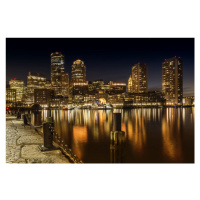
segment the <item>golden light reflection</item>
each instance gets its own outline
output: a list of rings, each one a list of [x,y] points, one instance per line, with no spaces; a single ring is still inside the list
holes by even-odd
[[[185,123],[185,109],[184,107],[182,111],[183,113],[183,123]]]
[[[73,138],[74,142],[87,142],[88,138],[87,133],[87,127],[85,126],[73,126]]]
[[[182,157],[181,144],[181,140],[180,136],[181,130],[181,117],[182,116],[178,117],[178,110],[169,108],[165,111],[167,112],[163,114],[162,121],[162,132],[163,146],[163,150],[164,154],[168,156],[172,161],[175,160],[181,161]],[[173,119],[175,120],[172,120]]]
[[[126,135],[126,131],[127,133],[126,128],[126,127],[125,123],[122,122],[121,125],[121,130],[125,132],[125,137]]]
[[[144,118],[141,114],[141,110],[138,110],[138,112],[133,112],[134,116],[130,117],[129,116],[128,123],[128,138],[131,143],[133,147],[138,153],[142,153],[143,149],[144,151],[144,147],[146,144],[146,130]],[[132,120],[134,121],[131,121]]]
[[[153,154],[158,150],[158,155],[163,154],[160,161],[163,162],[182,162],[185,158],[183,142],[188,142],[187,138],[183,135],[184,131],[189,135],[190,133],[186,130],[182,130],[184,126],[187,130],[187,126],[183,122],[191,124],[190,120],[194,120],[194,107],[191,111],[187,108],[176,108],[159,109],[149,108],[147,109],[117,110],[122,114],[121,130],[125,132],[126,144],[130,151],[130,156],[136,156],[132,159],[142,158],[146,159],[147,155],[153,156],[149,152],[149,147],[153,146],[155,150]],[[81,159],[87,157],[87,152],[94,150],[87,147],[87,145],[92,141],[98,142],[110,139],[110,133],[113,128],[113,110],[67,110],[63,111],[55,110],[51,110],[55,122],[54,126],[56,131],[66,144],[70,146],[75,154]],[[47,112],[43,111],[42,115],[43,119],[47,116]],[[100,148],[104,148],[103,144]]]

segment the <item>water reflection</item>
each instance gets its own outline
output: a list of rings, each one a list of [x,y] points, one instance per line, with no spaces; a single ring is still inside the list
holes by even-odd
[[[163,157],[168,157],[172,160],[174,161],[181,162],[182,160],[182,145],[181,138],[183,118],[182,115],[182,109],[180,108],[177,109],[169,108],[165,110],[163,110],[162,124],[162,128],[163,148],[163,153],[166,155]]]
[[[74,143],[85,142],[87,142],[87,127],[85,126],[73,126],[73,137]]]
[[[124,151],[125,149],[125,133],[123,132],[117,132],[111,131],[110,136],[110,162],[113,163],[124,163],[125,161]]]
[[[127,122],[127,131],[128,133],[127,138],[129,142],[132,146],[133,150],[140,154],[141,154],[146,143],[146,128],[145,123],[147,123],[147,121],[145,117],[147,110],[137,109],[133,110],[132,109],[129,113],[128,111]]]
[[[68,110],[55,110],[51,113],[54,119],[55,125],[55,129],[62,139],[74,152],[83,162],[94,163],[124,162],[129,163],[159,163],[182,162],[194,162],[194,108],[143,108],[145,109],[137,108],[139,109],[125,110],[116,110],[115,112],[121,112],[122,116],[121,130],[125,132],[124,137],[124,147],[119,151],[115,151],[114,149],[110,149],[110,133],[112,130],[113,111],[109,110]],[[42,113],[43,119],[48,115],[47,111]]]

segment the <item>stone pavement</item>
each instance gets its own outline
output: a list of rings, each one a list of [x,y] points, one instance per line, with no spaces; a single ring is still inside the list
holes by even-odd
[[[17,120],[15,116],[6,115],[6,163],[70,163],[69,159],[68,159],[64,156],[60,150],[57,150],[41,152],[38,147],[38,145],[43,144],[43,137],[40,135],[33,129],[28,126],[24,127],[23,124],[22,126],[23,122],[22,120]]]

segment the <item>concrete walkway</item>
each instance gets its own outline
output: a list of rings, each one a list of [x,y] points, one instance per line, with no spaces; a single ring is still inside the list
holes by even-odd
[[[42,152],[39,150],[38,145],[43,144],[43,137],[40,135],[33,129],[28,126],[24,127],[23,125],[22,127],[23,121],[21,120],[17,120],[15,116],[6,115],[6,163],[70,163],[70,161],[64,156],[60,150],[57,150]]]

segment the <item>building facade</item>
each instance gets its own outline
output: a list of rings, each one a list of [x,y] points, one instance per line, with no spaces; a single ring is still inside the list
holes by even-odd
[[[61,95],[64,97],[68,97],[69,95],[69,77],[68,73],[63,72],[62,74],[61,72]]]
[[[87,86],[88,89],[88,82],[86,82],[86,67],[83,61],[82,61],[78,59],[79,60],[74,61],[72,67],[71,75],[70,88],[70,92],[72,95],[77,94],[77,90],[76,88],[80,86],[80,88],[82,91],[81,87],[82,88],[81,86],[83,86],[83,87],[84,92]]]
[[[85,82],[86,80],[86,67],[83,61],[79,60],[77,60],[73,62],[72,68],[71,79],[72,83],[81,82]]]
[[[50,81],[46,81],[45,85],[45,89],[51,89],[51,82]]]
[[[162,64],[162,92],[166,100],[166,105],[182,105],[183,89],[183,63],[180,57],[172,57],[174,58],[166,59]]]
[[[41,106],[45,108],[45,107],[49,107],[50,106],[50,102],[51,100],[54,96],[54,91],[49,89],[35,89],[34,92],[34,102],[35,104],[39,104]]]
[[[15,89],[16,91],[16,102],[22,102],[26,99],[24,99],[25,89],[24,81],[16,79],[15,77],[14,79],[12,79],[9,81],[10,89]]]
[[[113,95],[117,94],[121,94],[126,92],[126,83],[120,82],[115,82],[111,81],[109,82],[110,88],[109,94],[113,94]]]
[[[88,93],[88,81],[84,82],[82,82],[76,83],[78,82],[73,83],[73,92],[72,90],[73,95],[84,95]]]
[[[183,97],[182,102],[184,107],[185,106],[194,106],[195,104],[194,96],[190,96],[186,97]]]
[[[132,93],[133,91],[133,81],[131,75],[130,76],[128,80],[128,84],[127,91],[128,93]]]
[[[148,68],[146,64],[136,63],[138,64],[135,64],[132,68],[132,92],[135,93],[147,93],[148,91]]]
[[[6,107],[14,107],[16,103],[16,89],[14,89],[6,88]]]
[[[55,95],[62,95],[62,82],[61,84],[62,78],[62,73],[64,73],[64,56],[60,53],[62,52],[54,52],[56,53],[51,53],[51,84],[52,88],[55,92]]]
[[[44,89],[45,87],[46,82],[46,78],[45,75],[38,73],[33,72],[29,72],[29,73],[27,77],[27,94],[26,103],[29,104],[33,104],[34,102],[34,90],[37,89]]]

